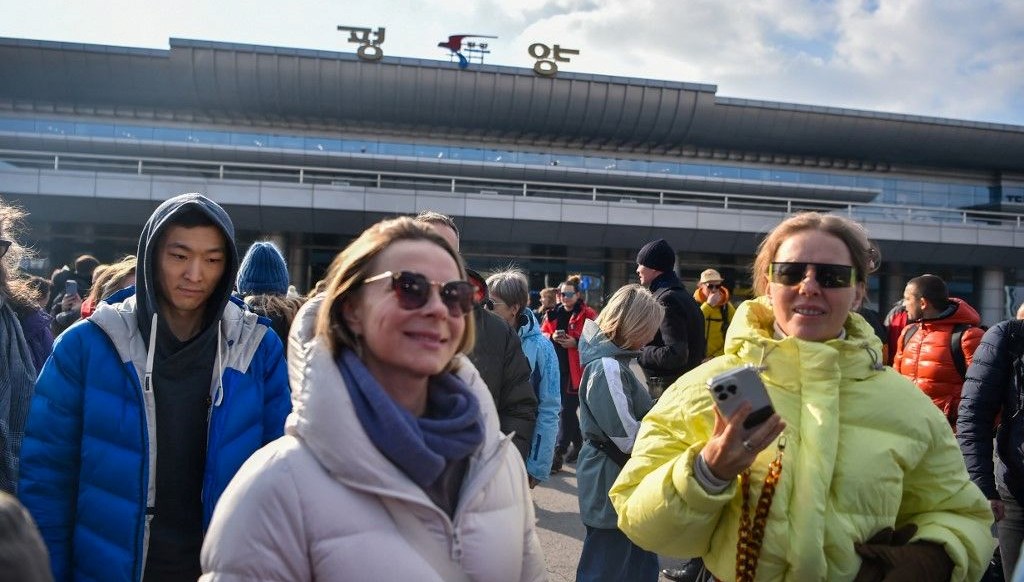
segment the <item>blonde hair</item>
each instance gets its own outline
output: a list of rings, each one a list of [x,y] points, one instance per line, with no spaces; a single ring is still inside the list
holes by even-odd
[[[617,346],[627,349],[637,349],[648,342],[655,334],[664,318],[664,307],[660,305],[648,289],[638,284],[628,284],[617,290],[602,310],[596,321],[602,332]]]
[[[336,256],[327,272],[325,298],[317,316],[316,335],[323,340],[334,355],[338,356],[345,347],[361,353],[361,349],[358,338],[346,323],[343,310],[345,304],[354,299],[359,292],[365,279],[377,274],[370,272],[378,256],[393,243],[406,240],[432,242],[447,252],[456,263],[460,278],[466,279],[466,270],[460,255],[438,234],[429,226],[408,217],[401,217],[379,222],[368,228]],[[465,330],[457,349],[457,353],[469,353],[475,342],[475,327],[472,311],[464,314]]]
[[[105,272],[106,278],[102,286],[101,293],[98,299],[106,299],[122,288],[123,288],[123,282],[126,278],[135,274],[137,266],[137,258],[133,255],[128,255],[115,264],[109,265]]]
[[[760,244],[752,269],[752,278],[756,295],[765,295],[768,284],[768,267],[774,260],[779,248],[785,240],[803,231],[816,230],[834,236],[843,242],[849,250],[858,282],[866,283],[868,275],[878,268],[881,258],[879,250],[871,243],[863,226],[855,221],[841,216],[814,212],[806,212],[794,215],[784,220],[772,230]]]

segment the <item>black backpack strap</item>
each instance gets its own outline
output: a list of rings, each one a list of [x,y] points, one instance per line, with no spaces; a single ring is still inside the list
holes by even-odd
[[[966,378],[967,365],[965,356],[962,345],[962,337],[964,332],[971,327],[968,323],[957,324],[953,327],[950,342],[950,348],[953,361],[958,373],[962,379]]]
[[[721,329],[723,340],[725,336],[730,323],[728,316],[728,310],[729,302],[725,302],[720,308],[722,319]]]

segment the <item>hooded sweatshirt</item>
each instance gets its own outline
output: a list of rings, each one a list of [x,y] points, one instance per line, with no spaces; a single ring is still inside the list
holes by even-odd
[[[125,581],[196,578],[199,544],[223,489],[244,461],[257,449],[281,435],[290,404],[282,343],[269,329],[269,321],[243,309],[242,303],[227,297],[237,263],[230,220],[214,202],[195,194],[176,197],[158,207],[139,241],[138,288],[125,289],[101,303],[94,315],[70,327],[58,340],[36,383],[22,450],[19,496],[38,524],[49,551],[55,579],[95,579]],[[204,323],[197,335],[182,343],[168,331],[157,306],[157,245],[170,222],[191,207],[196,209],[221,230],[226,240],[225,272],[208,301]]]
[[[159,310],[159,248],[166,229],[185,213],[197,210],[222,232],[225,245],[225,270],[206,303],[201,330],[193,337],[181,342],[171,331],[165,318],[158,317],[154,364],[152,380],[155,387],[157,443],[161,443],[156,463],[156,499],[145,578],[149,581],[165,579],[198,578],[200,572],[198,560],[203,538],[202,485],[206,453],[207,413],[210,404],[209,379],[213,376],[218,338],[217,323],[229,299],[239,262],[232,223],[222,208],[201,195],[187,194],[167,200],[153,214],[143,229],[138,248],[139,265],[136,291],[139,329],[149,348],[153,313]]]

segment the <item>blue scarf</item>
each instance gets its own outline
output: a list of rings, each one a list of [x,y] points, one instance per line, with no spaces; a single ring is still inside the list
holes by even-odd
[[[416,417],[400,406],[387,394],[354,352],[346,349],[336,361],[364,431],[381,453],[406,474],[420,487],[425,489],[436,481],[449,462],[461,460],[472,454],[483,442],[484,432],[478,400],[458,377],[450,373],[431,377],[428,388],[428,410],[432,417]]]

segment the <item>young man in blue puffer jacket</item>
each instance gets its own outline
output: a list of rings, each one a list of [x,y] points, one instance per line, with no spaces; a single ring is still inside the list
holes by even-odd
[[[54,578],[120,581],[197,579],[200,574],[199,553],[215,504],[235,472],[254,451],[283,434],[284,421],[291,408],[282,341],[269,329],[269,321],[248,312],[230,297],[239,262],[231,220],[220,206],[199,194],[185,194],[163,202],[154,212],[141,233],[138,248],[137,286],[114,295],[88,319],[77,323],[60,336],[37,381],[22,448],[19,496],[38,524],[49,551]]]

